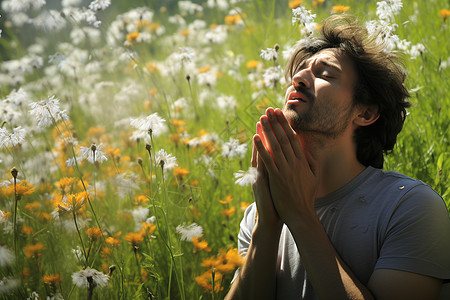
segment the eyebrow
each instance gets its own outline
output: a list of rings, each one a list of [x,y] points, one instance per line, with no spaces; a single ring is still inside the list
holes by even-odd
[[[318,61],[316,62],[331,68],[340,73],[341,71],[342,73],[342,69],[338,66],[336,64],[325,61],[323,58],[313,58]],[[301,63],[299,67],[302,69],[306,67],[312,61],[313,57],[311,57]]]

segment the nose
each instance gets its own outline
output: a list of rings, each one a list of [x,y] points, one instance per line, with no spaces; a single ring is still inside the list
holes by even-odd
[[[313,80],[312,76],[313,76],[312,72],[311,67],[307,67],[309,68],[305,68],[296,73],[293,77],[293,85],[296,86],[302,86],[306,88],[307,89],[311,88]]]

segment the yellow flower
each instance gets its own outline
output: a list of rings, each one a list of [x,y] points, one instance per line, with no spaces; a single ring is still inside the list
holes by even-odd
[[[27,203],[24,208],[27,210],[31,211],[35,211],[40,205],[40,203],[38,202],[30,202],[32,203]]]
[[[151,62],[147,62],[146,65],[145,65],[148,71],[153,72],[158,71],[159,69],[156,64]]]
[[[246,210],[251,203],[245,202],[241,202],[240,205],[241,210],[244,211]]]
[[[294,9],[300,6],[300,4],[304,1],[300,0],[293,0],[289,1],[289,8]]]
[[[181,35],[187,37],[188,36],[190,32],[189,29],[186,29],[182,30],[178,33]]]
[[[134,31],[134,32],[127,34],[126,39],[126,40],[131,43],[135,41],[139,36],[139,32],[138,31]]]
[[[333,6],[332,11],[335,12],[343,12],[347,11],[350,7],[351,6],[336,5],[338,6]]]
[[[253,69],[257,68],[260,63],[260,61],[252,60],[251,60],[246,63],[246,67],[249,69]]]

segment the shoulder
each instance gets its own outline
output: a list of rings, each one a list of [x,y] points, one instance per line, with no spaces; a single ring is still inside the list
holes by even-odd
[[[441,209],[446,208],[445,203],[441,196],[437,193],[427,184],[420,180],[415,179],[400,173],[392,171],[385,171],[378,169],[373,169],[370,177],[367,181],[366,188],[372,189],[373,193],[388,200],[393,205],[398,206],[405,202],[414,203],[419,206],[426,205],[435,205]]]

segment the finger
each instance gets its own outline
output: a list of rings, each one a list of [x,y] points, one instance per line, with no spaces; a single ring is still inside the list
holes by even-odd
[[[280,109],[276,109],[274,112],[278,121],[280,125],[283,129],[286,134],[286,135],[289,140],[293,152],[298,159],[302,159],[304,158],[304,154],[303,149],[300,142],[299,137],[296,132],[292,128],[283,113]]]
[[[252,140],[252,151],[251,166],[256,168],[257,166],[257,152],[256,147],[254,142]]]
[[[281,148],[285,158],[289,162],[296,158],[296,156],[292,147],[290,139],[287,134],[291,131],[290,127],[286,129],[282,127],[277,117],[273,108],[268,108],[266,111],[266,115],[267,115],[274,134]],[[279,109],[276,110],[280,111]]]
[[[269,150],[268,147],[264,133],[261,123],[262,122],[257,122],[256,127],[257,134],[260,136],[261,140],[265,147]]]
[[[255,144],[258,154],[258,162],[259,162],[259,158],[261,159],[264,165],[266,170],[270,173],[271,172],[277,172],[277,168],[273,159],[271,155],[263,144],[259,136],[260,135],[255,135],[253,139],[253,143]],[[259,168],[259,163],[258,165]]]
[[[260,121],[262,125],[263,131],[265,135],[268,146],[270,152],[269,152],[273,159],[273,160],[278,168],[278,169],[282,169],[286,167],[287,163],[287,160],[279,143],[274,133],[270,123],[267,116],[265,115],[261,117]]]

